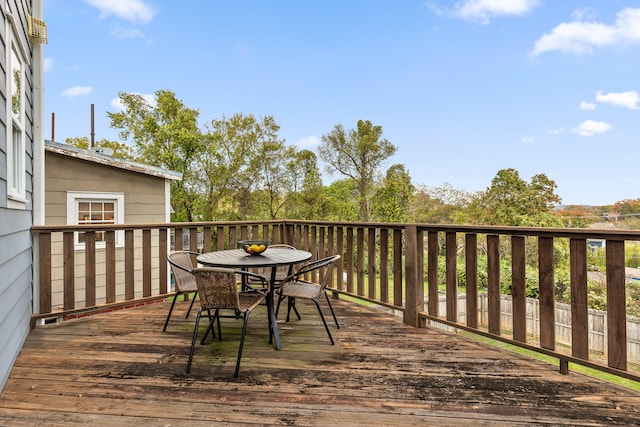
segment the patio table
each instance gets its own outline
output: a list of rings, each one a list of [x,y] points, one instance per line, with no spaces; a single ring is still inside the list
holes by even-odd
[[[204,266],[229,268],[246,269],[261,267],[271,268],[271,274],[266,299],[266,303],[270,326],[270,343],[272,342],[271,336],[275,337],[275,345],[277,350],[281,350],[281,343],[279,335],[275,313],[274,295],[275,291],[276,275],[276,267],[297,264],[308,260],[313,256],[310,252],[299,250],[294,250],[283,248],[267,248],[261,255],[252,255],[248,254],[242,249],[225,250],[203,253],[197,257],[197,261]]]

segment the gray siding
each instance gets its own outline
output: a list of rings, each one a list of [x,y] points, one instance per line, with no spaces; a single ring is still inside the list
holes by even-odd
[[[4,387],[16,358],[28,334],[32,310],[32,244],[30,230],[32,225],[33,187],[33,109],[32,76],[28,75],[25,82],[26,136],[26,172],[25,182],[27,203],[24,209],[9,209],[7,201],[7,147],[6,132],[8,121],[6,106],[7,88],[6,59],[7,42],[5,35],[8,24],[7,12],[11,12],[18,30],[25,46],[31,50],[26,33],[27,15],[31,9],[31,0],[0,1],[0,226],[0,390]],[[32,68],[26,64],[28,70]]]

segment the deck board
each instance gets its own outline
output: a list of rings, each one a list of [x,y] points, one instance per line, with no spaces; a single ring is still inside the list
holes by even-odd
[[[571,372],[568,376],[557,373],[557,367],[434,328],[417,329],[404,325],[401,320],[384,312],[338,300],[334,304],[342,328],[330,327],[337,343],[332,347],[313,307],[300,304],[303,320],[279,321],[283,349],[277,352],[268,342],[266,313],[262,306],[251,316],[239,378],[232,378],[241,322],[223,319],[223,341],[212,341],[197,347],[191,374],[185,373],[194,318],[184,319],[188,303],[178,303],[167,332],[161,332],[168,303],[112,312],[40,327],[30,333],[0,399],[0,426],[131,425],[194,426],[207,425],[359,425],[366,426],[413,425],[447,426],[456,425],[640,425],[640,393]]]

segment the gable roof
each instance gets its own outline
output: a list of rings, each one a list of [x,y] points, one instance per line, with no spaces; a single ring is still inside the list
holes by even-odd
[[[182,173],[149,165],[119,158],[108,155],[101,151],[81,149],[71,145],[45,140],[45,151],[83,160],[103,165],[162,178],[174,180],[182,180]]]

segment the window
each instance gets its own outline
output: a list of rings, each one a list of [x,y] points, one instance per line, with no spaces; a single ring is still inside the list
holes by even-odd
[[[7,78],[11,96],[7,101],[7,111],[11,111],[11,118],[8,128],[7,143],[8,194],[9,198],[15,202],[22,203],[26,202],[25,187],[25,178],[26,174],[25,159],[25,124],[24,65],[23,57],[16,45],[13,41],[18,39],[11,30],[10,32],[12,39],[11,48],[8,60],[9,63],[7,69],[9,70]]]
[[[77,224],[81,225],[90,224],[96,225],[107,224],[124,224],[124,193],[95,193],[67,192],[67,224],[72,225]],[[77,232],[75,238],[76,249],[84,249],[85,237],[85,233]],[[101,248],[105,247],[105,232],[99,231],[96,234],[96,247]],[[123,231],[120,230],[116,232],[116,246],[123,246]]]

